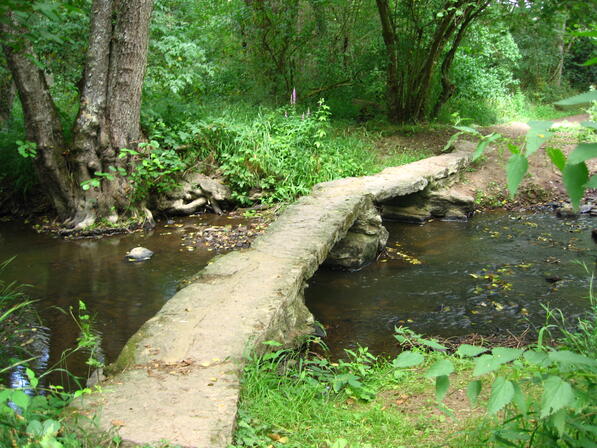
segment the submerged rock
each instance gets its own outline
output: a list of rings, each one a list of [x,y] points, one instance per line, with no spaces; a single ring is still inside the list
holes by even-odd
[[[154,252],[148,249],[141,247],[136,247],[129,251],[126,256],[129,261],[144,261],[149,259],[153,256]]]

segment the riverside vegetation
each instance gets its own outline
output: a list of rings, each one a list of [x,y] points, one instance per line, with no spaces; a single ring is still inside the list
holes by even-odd
[[[396,339],[404,350],[394,359],[373,356],[366,348],[346,351],[346,359],[333,362],[316,353],[299,353],[281,349],[252,360],[245,369],[238,424],[234,447],[270,447],[274,446],[346,448],[451,446],[456,447],[595,447],[597,428],[597,300],[590,294],[590,312],[571,326],[557,310],[547,310],[547,324],[539,331],[537,343],[524,347],[496,347],[462,344],[452,353],[436,340],[418,335],[404,327],[396,328]],[[315,338],[308,346],[320,345],[321,341]]]

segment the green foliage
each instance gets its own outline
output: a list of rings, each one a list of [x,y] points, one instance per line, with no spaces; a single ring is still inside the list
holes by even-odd
[[[39,376],[29,365],[38,357],[33,354],[19,350],[20,342],[13,337],[28,332],[27,336],[36,337],[37,333],[29,330],[31,324],[26,315],[34,312],[31,308],[32,301],[26,299],[19,286],[14,283],[7,284],[0,279],[0,339],[2,343],[0,373],[3,379],[9,371],[22,378],[20,387],[11,388],[0,384],[0,445],[4,447],[45,448],[71,448],[105,446],[111,446],[114,440],[110,435],[102,434],[96,437],[89,434],[84,434],[79,424],[66,418],[63,412],[72,400],[90,392],[89,388],[80,388],[73,392],[67,392],[60,386],[44,386],[47,376],[55,370],[61,370],[54,366]],[[90,367],[99,367],[103,365],[97,357],[98,337],[94,334],[90,317],[83,302],[79,302],[77,317],[71,308],[70,313],[79,326],[80,332],[76,347],[63,354],[61,362],[77,351],[87,351],[87,362]],[[9,264],[10,260],[0,265],[0,272]],[[24,359],[19,355],[25,355],[29,359]],[[4,333],[9,330],[13,336]],[[6,356],[17,355],[16,358]]]
[[[366,174],[375,169],[375,159],[369,146],[361,139],[337,133],[331,126],[329,107],[321,100],[319,106],[313,111],[307,110],[300,112],[293,106],[270,110],[260,109],[254,118],[249,118],[232,109],[226,109],[222,117],[193,121],[183,121],[171,129],[157,121],[152,124],[152,139],[169,148],[183,148],[177,151],[170,149],[161,151],[162,166],[167,155],[172,173],[191,167],[207,170],[217,169],[226,179],[233,192],[234,197],[240,204],[248,204],[257,198],[263,202],[288,201],[309,192],[313,184],[342,177]],[[140,172],[138,165],[132,176]],[[151,184],[156,185],[153,178]]]
[[[521,349],[494,347],[489,354],[487,348],[464,345],[458,348],[455,354],[461,357],[474,359],[473,377],[479,378],[468,383],[467,395],[472,405],[476,405],[484,385],[491,384],[486,407],[488,414],[499,414],[502,423],[494,430],[490,440],[500,446],[556,446],[560,440],[570,447],[585,447],[593,437],[597,427],[595,412],[597,408],[597,397],[594,393],[597,386],[597,361],[594,357],[594,347],[587,351],[587,346],[582,343],[574,345],[580,352],[563,349],[541,347]],[[439,402],[445,397],[449,387],[449,376],[454,370],[453,362],[446,358],[442,358],[431,365],[424,376],[436,379],[436,394]],[[397,330],[397,337],[419,346],[429,346],[430,340],[422,338],[408,330],[401,328]],[[594,322],[582,319],[584,327],[574,332],[568,332],[563,343],[574,341],[587,330],[594,332]],[[396,368],[404,366],[402,360],[416,356],[416,365],[423,362],[421,352],[404,351],[393,361]]]

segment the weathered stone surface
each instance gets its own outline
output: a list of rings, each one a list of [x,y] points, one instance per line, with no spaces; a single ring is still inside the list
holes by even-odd
[[[372,199],[377,203],[423,190],[428,185],[455,173],[467,163],[471,152],[466,150],[428,159],[402,167],[387,169],[375,176],[340,180],[317,185],[310,196],[302,198],[288,208],[248,250],[231,253],[213,260],[198,276],[198,280],[180,291],[130,339],[115,364],[105,371],[112,374],[99,392],[77,403],[83,412],[97,416],[101,427],[107,428],[117,421],[119,435],[129,444],[155,444],[164,439],[182,447],[223,448],[230,443],[236,415],[240,372],[249,350],[264,351],[263,341],[276,340],[289,345],[311,330],[312,316],[304,304],[303,291],[307,281],[327,257],[333,247],[344,238]],[[363,219],[361,236],[373,231],[371,220]]]
[[[375,260],[380,251],[385,247],[389,236],[388,232],[382,224],[382,219],[379,212],[370,198],[366,202],[363,209],[350,229],[345,237],[335,244],[324,263],[327,266],[348,269],[358,269]]]
[[[438,218],[444,220],[467,220],[474,210],[474,198],[449,189],[444,189],[436,191],[425,189],[423,191],[388,201],[382,205],[382,213],[384,218],[399,221],[407,222],[422,223],[434,218]]]

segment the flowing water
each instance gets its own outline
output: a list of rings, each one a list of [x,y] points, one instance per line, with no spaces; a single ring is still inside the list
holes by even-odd
[[[182,245],[184,235],[207,225],[237,225],[240,221],[206,215],[202,217],[179,220],[175,223],[158,225],[152,232],[140,232],[97,239],[65,240],[34,232],[29,226],[14,222],[0,222],[0,262],[16,256],[2,274],[2,279],[31,285],[23,291],[39,302],[35,303],[45,327],[40,329],[42,345],[36,349],[42,352],[37,368],[42,371],[56,362],[63,351],[75,345],[80,332],[69,311],[72,306],[77,314],[79,300],[84,301],[94,322],[94,330],[101,339],[101,350],[98,356],[108,362],[114,361],[130,336],[147,320],[155,314],[170,297],[174,295],[180,280],[194,274],[205,266],[214,253],[205,248],[197,248],[191,251]],[[143,246],[156,252],[152,259],[142,262],[130,262],[125,259],[125,253],[136,246]],[[87,371],[81,356],[68,363],[68,368],[78,375],[85,375]]]
[[[390,235],[387,256],[357,272],[335,272],[321,269],[311,281],[305,298],[316,319],[324,324],[328,333],[327,343],[336,354],[360,344],[380,353],[390,353],[396,348],[392,337],[394,326],[407,325],[418,332],[430,335],[452,336],[475,332],[484,334],[522,330],[530,321],[534,326],[544,323],[542,304],[560,308],[569,316],[577,316],[586,310],[589,276],[574,260],[584,261],[592,272],[597,252],[590,238],[591,219],[562,220],[546,215],[512,215],[492,213],[476,217],[468,223],[432,222],[425,225],[387,224]],[[25,292],[39,301],[36,305],[43,319],[41,356],[37,367],[42,370],[53,364],[64,350],[75,345],[80,331],[67,311],[82,299],[95,319],[95,330],[102,341],[100,357],[107,363],[114,360],[129,337],[175,293],[179,281],[203,268],[215,253],[201,248],[191,251],[182,245],[184,235],[206,225],[239,224],[239,220],[205,216],[180,220],[174,224],[158,226],[155,230],[99,239],[64,240],[37,233],[21,223],[0,222],[0,262],[17,255],[2,275],[3,279],[32,285]],[[135,246],[144,246],[156,252],[151,260],[138,263],[126,262],[125,253]],[[83,375],[88,371],[80,358],[67,365],[77,374]]]
[[[408,224],[386,223],[390,236],[387,256],[357,272],[336,272],[322,269],[315,275],[306,291],[306,302],[316,319],[324,325],[328,334],[326,341],[333,355],[341,356],[344,348],[355,348],[357,344],[369,347],[374,353],[396,353],[393,331],[396,326],[405,325],[419,333],[447,337],[476,333],[488,335],[493,334],[518,333],[528,326],[537,327],[545,322],[544,305],[560,308],[571,319],[587,310],[590,275],[594,270],[597,251],[589,233],[593,225],[590,216],[572,220],[562,220],[547,214],[522,214],[488,213],[476,216],[469,222],[431,222],[423,226]],[[584,262],[589,270],[588,274],[576,261]]]

